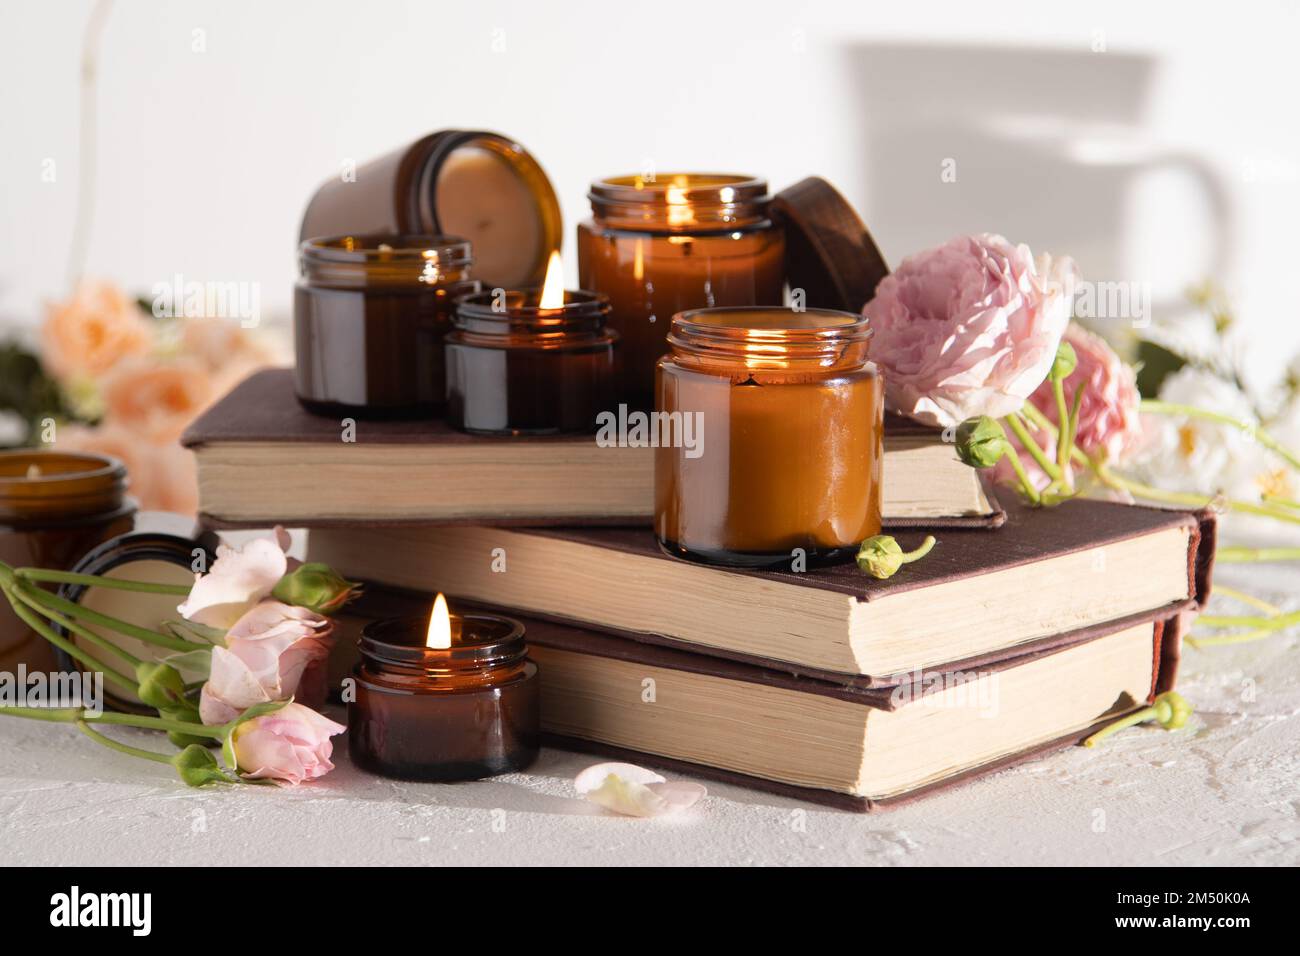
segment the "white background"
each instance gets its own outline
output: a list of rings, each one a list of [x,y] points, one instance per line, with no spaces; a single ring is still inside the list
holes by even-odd
[[[831,179],[860,209],[890,260],[966,231],[1000,231],[1039,250],[1074,255],[1087,278],[1150,281],[1166,315],[1186,284],[1213,274],[1227,287],[1251,333],[1251,368],[1271,376],[1300,346],[1294,286],[1300,206],[1299,5],[1292,3],[927,3],[481,2],[117,2],[104,29],[100,56],[98,182],[86,270],[141,292],[180,273],[189,281],[258,281],[264,315],[283,317],[288,309],[299,217],[312,189],[349,159],[362,161],[444,126],[497,129],[522,141],[545,165],[562,199],[571,283],[573,224],[587,214],[586,186],[593,177],[643,168],[755,172],[778,188],[813,172]],[[63,294],[76,197],[79,50],[91,3],[6,0],[0,10],[0,332],[34,323],[44,300]],[[957,183],[939,181],[943,160],[956,160]],[[41,181],[51,159],[57,178]]]

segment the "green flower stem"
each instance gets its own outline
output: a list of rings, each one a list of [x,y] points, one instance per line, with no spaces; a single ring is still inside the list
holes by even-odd
[[[30,593],[44,606],[61,612],[72,618],[100,625],[141,641],[179,651],[205,649],[210,645],[203,645],[141,627],[101,613],[41,589],[29,586]]]
[[[1069,463],[1069,451],[1072,447],[1069,441],[1071,430],[1069,424],[1071,420],[1067,408],[1064,389],[1064,379],[1057,378],[1052,381],[1053,391],[1058,413],[1058,418],[1065,435],[1065,440],[1057,440],[1057,465],[1063,475]],[[1075,396],[1081,395],[1081,385]]]
[[[936,543],[936,538],[928,534],[921,544],[915,550],[908,552],[904,552],[901,556],[902,563],[912,563],[926,556],[934,547]]]
[[[1049,475],[1053,480],[1060,479],[1061,473],[1054,462],[1050,460],[1016,414],[1006,416],[1003,420],[1010,428],[1022,445],[1043,471]],[[1017,471],[1023,471],[1022,465]],[[1018,463],[1013,461],[1013,467]]]
[[[1216,560],[1223,563],[1247,563],[1300,560],[1300,547],[1253,548],[1234,546],[1221,546],[1216,553]]]
[[[108,711],[97,714],[88,713],[82,708],[52,708],[6,707],[0,709],[0,714],[9,715],[52,722],[73,723],[84,721],[92,723],[127,726],[222,740],[232,725],[209,726],[197,723]]]
[[[1259,598],[1241,591],[1216,583],[1213,589],[1215,594],[1243,603],[1261,610],[1270,617],[1275,617],[1282,613],[1280,608]]]
[[[171,764],[171,760],[168,756],[156,752],[130,746],[112,739],[92,729],[85,720],[78,720],[75,725],[82,733],[99,743],[109,748],[122,753],[162,763]]]
[[[1295,468],[1300,471],[1300,456],[1283,445],[1262,428],[1224,414],[1181,404],[1145,399],[1140,402],[1140,410],[1145,413],[1160,414],[1202,419],[1235,428],[1251,437],[1283,458]]]
[[[1266,494],[1262,496],[1266,503],[1293,510],[1300,510],[1300,502],[1295,501],[1271,494]]]
[[[1234,627],[1268,627],[1275,630],[1282,629],[1300,623],[1300,610],[1283,614],[1262,617],[1255,615],[1201,615],[1197,617],[1196,624],[1223,628]]]
[[[1209,497],[1202,494],[1168,491],[1123,478],[1105,466],[1094,462],[1091,466],[1099,479],[1112,488],[1127,491],[1133,495],[1151,500],[1203,509],[1218,500],[1217,496]],[[1262,505],[1231,499],[1223,499],[1223,503],[1232,510],[1273,518],[1287,523],[1300,524],[1300,514],[1292,514]]]
[[[1034,425],[1051,436],[1054,441],[1060,442],[1059,431],[1056,425],[1031,403],[1027,401],[1021,409]],[[1092,463],[1082,450],[1073,446],[1073,437],[1071,437],[1070,446],[1070,456],[1072,463],[1090,467]],[[1076,391],[1076,398],[1081,394]]]
[[[1149,721],[1157,716],[1157,710],[1155,706],[1150,706],[1137,711],[1106,726],[1083,741],[1083,747],[1094,747],[1106,738],[1121,730]]]
[[[1235,634],[1208,636],[1203,637],[1193,635],[1186,638],[1187,643],[1193,647],[1198,649],[1211,646],[1224,646],[1258,641],[1275,635],[1276,631],[1270,628],[1260,628],[1241,632]]]
[[[138,690],[136,683],[114,669],[100,662],[88,653],[54,632],[40,617],[14,595],[9,593],[10,602],[16,615],[47,641],[90,670],[104,674],[104,679],[133,694]]]
[[[186,596],[190,593],[191,587],[187,585],[172,585],[130,581],[83,574],[36,568],[16,568],[15,573],[18,577],[35,582],[74,584],[118,590],[169,595]]]
[[[120,657],[134,668],[140,664],[141,660],[102,636],[52,610],[37,603],[30,595],[25,587],[14,588],[14,595],[32,610],[45,616],[54,623],[92,643],[97,647]]]
[[[1006,456],[1021,483],[1023,489],[1030,502],[1036,505],[1041,504],[1041,496],[1030,479],[1016,450],[1008,442]]]

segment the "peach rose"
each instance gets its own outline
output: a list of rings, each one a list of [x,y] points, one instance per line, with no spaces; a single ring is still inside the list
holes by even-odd
[[[103,393],[106,420],[127,429],[147,441],[159,445],[177,441],[184,430],[215,398],[211,377],[206,368],[195,359],[183,358],[160,362],[134,357],[120,365],[104,380]]]
[[[239,619],[226,634],[224,647],[213,647],[210,676],[201,690],[200,717],[206,725],[226,724],[248,708],[257,704],[296,697],[318,705],[324,702],[324,696],[307,700],[308,691],[323,692],[324,684],[318,681],[304,681],[304,676],[313,665],[320,667],[328,657],[332,644],[332,628],[328,619],[305,609],[267,600],[256,605]]]
[[[1027,245],[1013,246],[1001,235],[983,234],[956,238],[943,245],[904,259],[898,269],[881,282],[874,297],[863,309],[874,331],[872,358],[883,369],[887,404],[891,409],[926,424],[948,427],[978,415],[1001,417],[1017,410],[1046,377],[1072,309],[1068,285],[1074,281],[1073,263],[1066,259],[1053,266],[1048,257],[1037,267]]]
[[[42,332],[42,361],[51,373],[65,383],[80,377],[99,378],[124,358],[146,354],[153,347],[153,329],[136,304],[110,283],[84,280],[67,302],[50,304]]]
[[[266,779],[290,786],[321,777],[333,769],[331,737],[344,732],[347,728],[302,705],[290,702],[278,710],[252,719],[237,726],[231,738],[239,773],[247,779]]]
[[[128,472],[129,492],[143,510],[171,512],[190,515],[197,512],[198,500],[196,463],[193,453],[174,442],[163,446],[152,445],[121,427],[110,423],[95,427],[65,424],[59,426],[54,447],[67,451],[79,451],[112,456],[123,462]]]
[[[1106,341],[1072,321],[1063,337],[1075,350],[1077,361],[1075,369],[1063,382],[1067,403],[1072,402],[1077,388],[1084,388],[1074,445],[1091,456],[1099,456],[1112,463],[1121,461],[1141,445],[1143,434],[1135,370],[1122,361]],[[1046,417],[1059,426],[1057,406],[1051,381],[1044,381],[1029,399]],[[1050,484],[1050,479],[1025,452],[1013,433],[1008,432],[1008,438],[1019,453],[1027,472],[1040,490]],[[1036,430],[1033,435],[1050,459],[1056,460],[1056,442]],[[995,474],[999,480],[1016,481],[1008,460],[1004,459],[997,464]]]

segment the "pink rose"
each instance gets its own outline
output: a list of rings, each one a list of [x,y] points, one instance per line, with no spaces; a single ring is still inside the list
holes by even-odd
[[[226,724],[249,707],[265,702],[317,695],[308,704],[323,704],[324,681],[315,680],[328,657],[332,644],[332,626],[327,619],[308,610],[274,601],[263,601],[240,618],[225,636],[225,647],[215,646],[211,653],[211,671],[200,695],[200,717],[206,725]]]
[[[887,406],[925,424],[947,427],[979,414],[1000,417],[1017,410],[1046,377],[1071,312],[1070,283],[1074,282],[1074,266],[1068,258],[1053,266],[1048,257],[1037,267],[1027,246],[1013,246],[1001,236],[986,234],[953,239],[944,245],[906,258],[895,272],[885,278],[863,310],[874,330],[872,357],[884,372]]]
[[[177,610],[185,619],[217,628],[230,628],[255,606],[269,596],[276,585],[285,574],[299,563],[288,557],[289,537],[283,528],[276,527],[274,539],[258,538],[238,549],[223,545],[217,548],[217,557],[208,574],[198,574],[186,601]]]
[[[331,737],[346,731],[345,727],[298,703],[289,703],[279,710],[242,723],[235,730],[232,741],[240,775],[247,779],[266,779],[291,786],[323,776],[333,769]]]
[[[103,378],[104,420],[123,427],[151,444],[162,445],[178,441],[185,428],[218,397],[209,373],[201,363],[191,358],[181,357],[164,361],[137,357],[123,361]]]
[[[1111,463],[1121,461],[1141,443],[1143,437],[1135,370],[1126,364],[1103,339],[1072,321],[1063,337],[1075,350],[1078,365],[1063,382],[1067,405],[1073,403],[1076,388],[1084,388],[1074,444],[1088,455],[1099,456]],[[1028,400],[1059,428],[1059,415],[1051,381],[1044,381]],[[1008,438],[1017,450],[1028,473],[1040,491],[1051,481],[1025,452],[1013,433],[1008,432]],[[1047,435],[1032,429],[1031,433],[1052,460],[1056,458],[1056,442]],[[1015,474],[1005,459],[997,464],[995,474],[999,480],[1015,481]]]

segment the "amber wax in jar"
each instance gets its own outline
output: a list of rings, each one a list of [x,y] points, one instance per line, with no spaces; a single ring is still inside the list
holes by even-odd
[[[96,545],[131,528],[136,506],[126,495],[127,475],[124,466],[115,459],[99,455],[32,450],[0,451],[0,559],[11,566],[68,570]],[[0,671],[13,672],[20,662],[30,670],[51,671],[56,663],[53,648],[16,616],[6,601],[0,600]]]
[[[862,540],[880,532],[884,383],[868,356],[869,329],[862,315],[826,310],[793,311],[781,308],[733,308],[688,311],[673,318],[669,354],[660,361],[657,376],[657,410],[664,427],[656,454],[656,534],[661,546],[672,555],[714,564],[743,567],[794,567],[851,559]],[[671,441],[672,434],[687,434],[691,442]]]
[[[399,779],[437,781],[466,780],[525,769],[539,752],[540,718],[536,665],[527,658],[523,625],[513,619],[489,614],[449,614],[440,594],[433,615],[375,621],[364,628],[359,644],[361,659],[355,670],[355,698],[348,707],[350,757],[362,769]]]
[[[448,396],[447,419],[451,426],[471,433],[505,435],[589,433],[597,430],[597,415],[616,406],[617,370],[616,335],[604,327],[610,304],[605,297],[588,291],[558,289],[554,302],[545,304],[542,290],[482,292],[462,299],[457,307],[454,329],[446,338]]]
[[[469,243],[453,237],[382,234],[309,239],[300,246],[301,277],[296,287],[294,312],[297,394],[304,407],[321,414],[379,418],[436,416],[443,410],[446,386],[443,345],[456,297],[479,290],[479,284],[470,278],[471,254]]]
[[[743,175],[677,173],[646,176],[620,176],[594,181],[589,194],[594,216],[578,226],[580,286],[607,295],[611,301],[610,326],[621,335],[624,367],[623,399],[634,408],[649,409],[653,406],[655,363],[667,350],[666,338],[671,317],[678,312],[702,307],[782,304],[784,280],[784,232],[768,218],[767,182]]]

